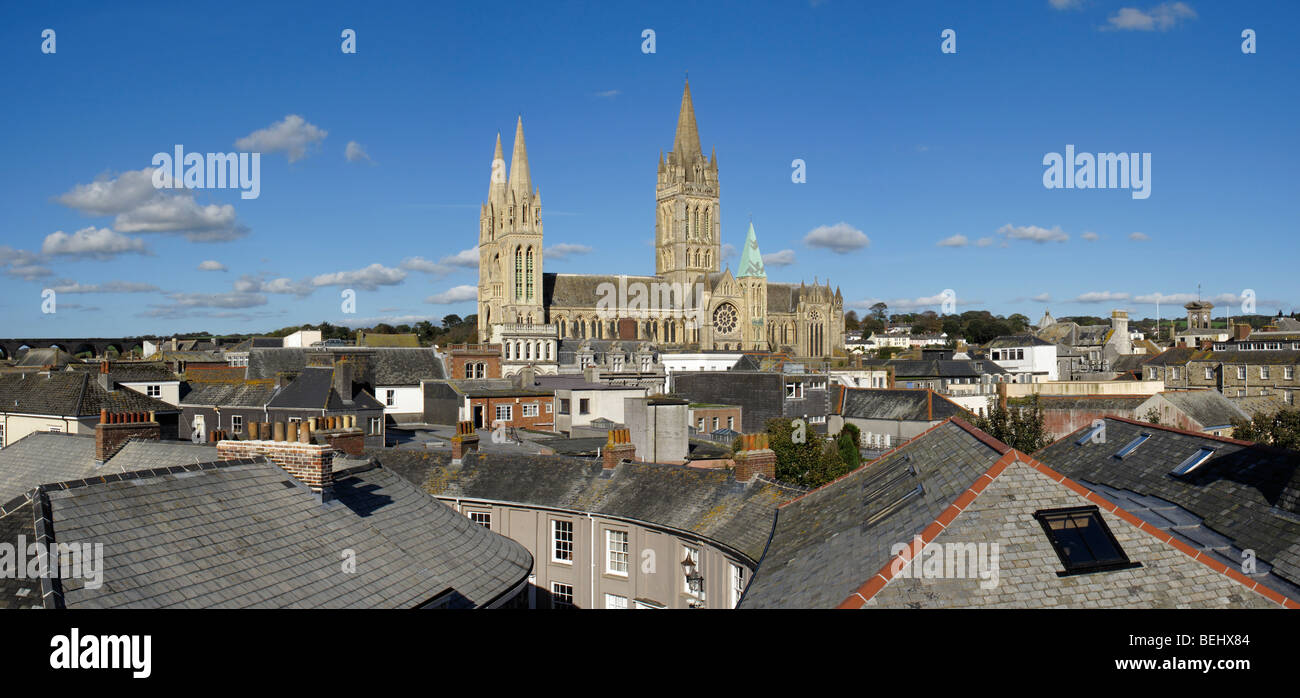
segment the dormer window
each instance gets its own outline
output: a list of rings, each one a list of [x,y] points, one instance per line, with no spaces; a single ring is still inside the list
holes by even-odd
[[[1082,507],[1037,511],[1033,516],[1041,525],[1065,569],[1057,572],[1058,576],[1065,576],[1138,567],[1140,563],[1131,562],[1105,522],[1097,506]]]

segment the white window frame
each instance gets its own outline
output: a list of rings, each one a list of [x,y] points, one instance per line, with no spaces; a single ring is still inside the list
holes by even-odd
[[[1205,380],[1213,380],[1213,367],[1205,367]]]
[[[573,521],[562,519],[551,519],[551,561],[555,563],[572,565],[574,561],[575,527]],[[560,536],[562,525],[567,527],[567,540],[563,540]],[[562,550],[561,543],[567,543],[567,550]],[[561,552],[567,552],[567,557],[560,557]]]
[[[371,435],[378,435],[382,433],[382,417],[372,417],[368,419],[370,428],[369,433]]]
[[[1294,380],[1294,366],[1285,366],[1284,369],[1284,380]]]
[[[492,525],[491,527],[492,516],[490,511],[474,510],[470,510],[466,512],[469,519],[475,523],[491,531]]]
[[[1246,380],[1246,372],[1247,370],[1245,366],[1237,366],[1237,378],[1240,380]]]
[[[605,593],[605,608],[612,610],[627,610],[629,607],[627,598],[618,594]]]
[[[552,608],[561,607],[566,608],[574,606],[573,600],[574,596],[574,585],[560,582],[552,582],[551,586],[552,604]],[[567,596],[568,600],[561,600],[562,596]]]
[[[509,404],[500,404],[495,406],[494,415],[495,413],[495,418],[494,422],[509,422],[513,421],[513,405]]]
[[[1267,366],[1260,366],[1260,371],[1259,371],[1261,379],[1270,379],[1270,368]]]
[[[630,540],[630,531],[618,529],[606,529],[606,561],[605,570],[607,574],[625,577],[629,575],[631,557]]]
[[[232,433],[237,434],[242,434],[244,425],[243,420],[243,415],[233,414],[231,417],[231,425]]]
[[[730,603],[732,608],[735,608],[738,604],[745,587],[746,579],[746,569],[742,566],[730,561],[729,565],[730,571]]]
[[[538,403],[527,403],[522,406],[522,417],[526,418],[533,417],[538,417],[540,414],[540,407]]]
[[[146,397],[161,398],[161,384],[150,384],[146,386]]]
[[[395,405],[395,389],[386,389],[386,393],[385,402],[386,406],[391,407]]]

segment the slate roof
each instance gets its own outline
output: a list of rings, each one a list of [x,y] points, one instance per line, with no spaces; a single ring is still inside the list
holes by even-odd
[[[1187,347],[1175,347],[1167,350],[1149,360],[1147,365],[1164,366],[1170,365],[1182,366],[1192,362],[1205,362],[1231,364],[1248,364],[1291,365],[1300,364],[1300,352],[1295,351],[1251,350],[1246,351],[1238,350],[1213,351]]]
[[[442,363],[430,348],[387,348],[375,352],[372,359],[375,386],[398,386],[419,385],[421,380],[446,378]]]
[[[92,435],[35,432],[0,450],[0,505],[42,484],[81,479],[94,476],[150,468],[195,463],[214,459],[214,446],[175,441],[162,442],[132,439],[104,464],[96,466],[94,439]]]
[[[1057,344],[1057,342],[1044,340],[1032,334],[1026,333],[1025,334],[1009,335],[1005,335],[994,338],[984,345],[985,348],[999,348],[1014,347],[1037,346],[1051,346]]]
[[[993,361],[985,359],[895,359],[885,360],[863,361],[864,365],[892,368],[896,379],[960,378],[976,378],[986,375],[1001,375],[1009,373]]]
[[[797,311],[800,298],[800,286],[789,284],[767,283],[767,298],[768,312],[783,313],[792,313]]]
[[[276,393],[276,385],[270,381],[252,381],[235,383],[193,383],[191,391],[180,400],[180,406],[225,407],[264,407]]]
[[[615,289],[619,288],[620,278],[624,278],[629,282],[651,283],[661,281],[658,277],[650,276],[620,275],[591,275],[544,273],[542,282],[543,304],[549,306],[588,308],[595,308],[602,297],[598,290],[601,284],[612,284]]]
[[[526,579],[533,561],[525,548],[472,522],[385,469],[366,466],[335,473],[334,500],[324,504],[281,469],[261,458],[182,466],[165,471],[134,473],[118,481],[47,488],[45,513],[51,521],[57,541],[102,541],[105,550],[102,586],[91,590],[82,579],[62,579],[63,605],[69,608],[411,608],[450,591],[456,607],[487,604]],[[356,572],[342,573],[340,552],[349,550],[356,554]]]
[[[761,480],[740,484],[726,471],[644,463],[624,463],[607,472],[598,461],[558,456],[471,453],[465,457],[461,466],[450,466],[450,454],[391,450],[367,450],[368,455],[436,496],[500,501],[545,508],[590,512],[689,532],[732,549],[755,560],[761,555],[777,505],[799,495],[802,490]]]
[[[15,362],[14,366],[25,367],[40,367],[51,365],[60,368],[77,361],[72,355],[60,349],[52,347],[48,348],[31,348],[19,359]]]
[[[367,348],[345,347],[330,347],[326,348],[287,348],[255,349],[249,352],[249,361],[246,375],[249,380],[266,380],[275,379],[279,373],[297,373],[307,367],[309,353],[318,355],[325,352],[345,357],[351,354],[362,354],[368,358],[367,367],[372,372],[367,375],[356,375],[355,379],[362,382],[373,382],[372,388],[380,386],[418,385],[422,379],[442,379],[446,377],[443,365],[431,348],[399,348],[373,347]]]
[[[1040,450],[1034,456],[1050,467],[1088,486],[1096,485],[1161,499],[1194,514],[1199,522],[1187,526],[1203,526],[1223,538],[1213,548],[1221,554],[1233,548],[1254,550],[1259,561],[1270,563],[1272,572],[1294,584],[1300,583],[1300,453],[1119,418],[1106,418],[1105,443],[1076,443],[1086,427]],[[1217,449],[1214,455],[1189,476],[1173,477],[1170,472],[1203,445]],[[1151,437],[1121,462],[1113,454],[1144,432]],[[1187,536],[1177,522],[1170,522],[1165,530]],[[1240,555],[1230,564],[1237,569],[1241,561]]]
[[[309,366],[304,368],[294,381],[277,392],[266,405],[268,408],[341,410],[348,409],[384,409],[384,405],[354,384],[351,395],[340,395],[333,387],[334,368]]]
[[[1106,343],[1114,329],[1109,324],[1091,325],[1079,325],[1072,321],[1060,321],[1037,331],[1036,336],[1054,344],[1066,344],[1072,346],[1098,346]]]
[[[6,574],[0,576],[0,609],[40,608],[42,596],[41,580]],[[30,501],[24,500],[13,509],[0,511],[0,542],[17,546],[21,540],[25,545],[36,540],[34,521],[34,508]],[[0,503],[0,509],[4,508],[4,503]]]
[[[0,412],[21,413],[71,417],[98,416],[102,407],[114,411],[140,411],[175,412],[176,408],[163,401],[148,397],[131,389],[119,388],[109,393],[100,386],[96,376],[80,371],[53,371],[46,373],[24,373],[0,374]]]
[[[930,390],[858,388],[846,388],[842,390],[839,412],[846,418],[916,421],[941,421],[953,416],[966,414],[966,410],[941,395]]]
[[[1086,411],[1109,410],[1120,410],[1131,411],[1150,399],[1151,395],[1096,395],[1064,396],[1038,395],[1038,404],[1042,410],[1081,410]],[[1007,402],[1013,404],[1030,404],[1031,398],[1013,398]]]
[[[892,544],[908,542],[929,525],[1004,454],[954,422],[949,420],[879,459],[780,508],[770,543],[740,604],[740,608],[827,608],[837,606],[893,557]]]
[[[110,367],[110,376],[116,383],[137,382],[162,382],[179,381],[180,379],[166,364],[159,362],[111,362]],[[78,371],[97,375],[101,364],[97,363],[71,364],[66,369],[72,371]]]
[[[1227,399],[1251,417],[1261,414],[1268,415],[1274,414],[1280,410],[1291,408],[1284,401],[1282,396],[1277,394],[1243,397],[1228,397]]]
[[[1246,420],[1250,417],[1241,409],[1216,390],[1186,390],[1182,391],[1164,391],[1161,395],[1204,428],[1230,425],[1235,420]]]

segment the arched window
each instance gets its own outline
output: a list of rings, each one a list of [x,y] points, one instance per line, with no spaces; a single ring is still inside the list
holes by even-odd
[[[516,248],[515,253],[515,295],[516,301],[523,300],[523,254],[521,248]]]
[[[526,296],[528,301],[534,300],[534,273],[533,250],[530,246],[527,251],[526,268]]]
[[[690,219],[690,210],[688,207],[686,211],[685,222],[685,236],[688,240],[691,234]]]
[[[702,238],[707,242],[711,239],[712,231],[710,224],[710,216],[711,208],[706,206],[704,214]]]
[[[696,232],[696,236],[697,238],[701,237],[700,224],[700,212],[698,208],[693,209],[694,224],[694,228]]]

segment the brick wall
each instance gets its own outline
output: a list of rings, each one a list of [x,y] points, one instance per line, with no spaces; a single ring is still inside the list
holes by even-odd
[[[132,438],[155,440],[160,440],[160,424],[150,419],[149,413],[108,413],[104,410],[101,414],[100,423],[95,426],[95,461],[101,463],[110,459]]]
[[[553,408],[553,399],[549,396],[529,396],[520,397],[470,398],[470,417],[473,418],[475,407],[482,407],[483,421],[482,428],[492,428],[496,426],[496,408],[500,405],[510,405],[511,419],[503,423],[506,427],[512,426],[520,428],[550,428],[554,423]],[[524,406],[536,404],[538,414],[533,417],[524,417]]]
[[[263,456],[282,468],[295,478],[316,492],[327,493],[331,491],[333,482],[332,465],[334,450],[332,446],[325,444],[307,444],[294,442],[258,441],[237,441],[225,440],[217,443],[218,460],[231,460]]]

